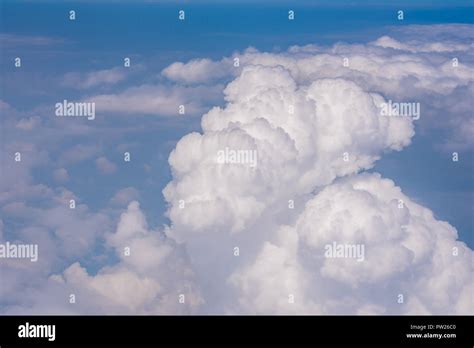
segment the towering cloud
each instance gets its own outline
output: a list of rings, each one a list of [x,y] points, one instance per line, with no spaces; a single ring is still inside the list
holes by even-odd
[[[232,57],[226,57],[219,61],[193,60],[186,64],[180,63],[179,68],[180,74],[172,73],[177,67],[176,63],[165,69],[163,75],[174,81],[182,82],[182,76],[192,76],[194,82],[207,83],[217,78],[215,74],[208,71],[218,72],[220,77],[226,76],[231,79],[239,76],[244,68],[249,65],[273,67],[280,66],[288,70],[298,85],[309,85],[316,80],[324,78],[341,78],[355,82],[365,91],[378,93],[384,96],[405,101],[421,101],[423,115],[419,125],[425,129],[450,129],[444,147],[470,148],[474,145],[472,141],[473,122],[471,117],[473,85],[474,63],[472,55],[472,25],[451,24],[445,25],[421,26],[417,25],[393,29],[391,33],[364,45],[339,43],[327,48],[315,45],[294,46],[285,51],[278,53],[261,52],[251,48],[236,56],[239,60],[239,67],[233,67]],[[227,76],[222,72],[227,69]]]
[[[226,87],[224,93],[228,104],[224,109],[214,108],[204,116],[202,122],[203,134],[193,133],[183,138],[169,157],[174,179],[164,191],[166,199],[172,204],[170,214],[174,227],[184,229],[185,233],[210,227],[226,226],[233,231],[242,230],[256,221],[265,211],[277,209],[286,200],[310,193],[317,188],[330,183],[336,178],[370,168],[384,150],[399,150],[408,144],[414,132],[411,118],[380,117],[379,105],[385,100],[379,95],[366,92],[355,83],[344,79],[319,79],[307,85],[299,85],[288,70],[278,66],[257,66],[246,67],[240,76]],[[238,150],[257,151],[258,165],[254,167],[245,164],[222,164],[217,161],[218,152],[226,148]]]
[[[330,49],[314,46],[294,47],[280,54],[263,53],[250,49],[240,56],[241,68],[235,69],[225,57],[220,64],[229,68],[228,76],[236,76],[224,91],[226,106],[212,108],[202,119],[202,133],[192,133],[181,139],[169,158],[173,179],[163,192],[170,205],[171,235],[185,244],[201,283],[206,284],[203,294],[215,302],[206,311],[249,313],[469,313],[474,310],[470,294],[473,288],[472,250],[457,240],[457,231],[446,222],[437,221],[429,210],[411,201],[392,182],[377,175],[357,174],[369,168],[387,151],[398,151],[409,144],[414,133],[413,117],[383,117],[380,107],[390,99],[421,101],[424,111],[447,108],[447,97],[439,103],[434,96],[454,97],[473,86],[473,68],[465,53],[471,47],[455,42],[424,42],[408,41],[403,44],[389,37],[383,37],[367,45],[336,45]],[[256,151],[258,158],[256,167],[242,160],[224,164],[217,160],[217,154],[224,149],[239,151]],[[363,246],[364,260],[356,260],[350,257],[332,258],[325,256],[325,248],[331,245]],[[181,69],[206,69],[219,63],[206,61],[180,65]],[[456,52],[466,58],[461,67],[442,54]],[[163,72],[168,78],[180,80],[172,66]],[[466,124],[465,109],[462,105],[457,124]],[[202,81],[206,75],[194,72],[193,77]]]

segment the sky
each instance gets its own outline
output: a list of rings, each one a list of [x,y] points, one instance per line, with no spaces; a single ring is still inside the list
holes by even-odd
[[[3,1],[0,5],[0,107],[1,127],[0,240],[39,244],[40,256],[38,263],[1,259],[0,313],[306,313],[472,313],[472,274],[473,224],[473,36],[474,7],[472,1],[405,1],[395,2],[331,1],[233,1],[226,3],[211,1]],[[343,237],[366,246],[367,260],[359,270],[348,260],[332,263],[311,260],[324,246]],[[260,153],[256,173],[235,164],[221,169],[211,161],[216,152],[230,146]],[[421,104],[420,118],[379,118],[374,105],[387,101]],[[64,100],[96,103],[95,119],[55,116],[55,104]],[[412,294],[404,309],[378,296],[386,289],[399,286]],[[455,265],[438,262],[454,243],[464,251]],[[409,210],[401,215],[390,209],[401,194]],[[85,300],[67,304],[71,292]],[[294,119],[283,112],[290,105],[296,109]],[[297,207],[289,212],[286,205],[291,198]],[[123,247],[132,247],[132,256],[123,255]],[[340,304],[331,294],[348,297]],[[16,151],[22,154],[22,162],[13,161]],[[69,209],[70,198],[77,202],[77,209]],[[186,292],[185,305],[175,299]],[[296,304],[287,300],[288,294],[297,296]],[[123,161],[125,151],[131,154],[131,162]],[[179,10],[185,10],[185,20],[179,20]],[[346,150],[351,160],[340,162]],[[232,254],[238,244],[243,255]],[[124,58],[130,58],[130,67],[124,67]],[[16,57],[21,58],[21,67],[15,66]],[[427,281],[415,284],[414,276]],[[430,285],[434,291],[421,294]],[[294,21],[287,17],[294,10]]]

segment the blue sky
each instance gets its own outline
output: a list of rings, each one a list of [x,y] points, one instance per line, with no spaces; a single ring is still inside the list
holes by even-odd
[[[73,125],[64,123],[64,134],[59,121],[53,119],[54,104],[64,99],[77,100],[120,93],[134,87],[160,84],[164,88],[194,88],[192,84],[181,85],[164,77],[161,71],[172,63],[204,58],[218,61],[252,47],[261,52],[281,53],[293,46],[316,45],[328,48],[339,42],[363,45],[385,35],[404,40],[423,40],[422,34],[399,31],[402,27],[411,25],[474,24],[474,5],[472,1],[321,1],[255,1],[208,2],[140,1],[4,1],[0,5],[0,100],[9,105],[9,109],[0,109],[3,127],[1,144],[10,151],[18,141],[34,144],[37,163],[28,168],[31,179],[24,179],[31,185],[43,184],[56,192],[64,189],[73,193],[91,210],[110,213],[107,231],[113,230],[121,210],[111,206],[110,199],[121,189],[132,186],[150,225],[157,228],[170,222],[166,215],[167,205],[162,193],[163,188],[173,179],[168,161],[169,154],[185,134],[201,131],[201,115],[214,106],[225,106],[222,89],[234,77],[225,76],[192,92],[196,106],[183,117],[155,110],[154,114],[135,112],[125,113],[110,111],[100,112],[93,123],[78,121]],[[456,134],[447,124],[450,110],[441,111],[428,105],[424,110],[431,115],[415,123],[415,134],[410,145],[401,151],[385,153],[371,170],[391,179],[414,201],[432,210],[437,219],[447,221],[458,230],[460,240],[474,248],[473,187],[474,159],[471,144],[452,144]],[[77,87],[88,73],[116,68],[121,72],[124,57],[131,57],[132,67],[117,82],[93,85],[88,88]],[[3,207],[4,234],[16,237],[16,231],[28,227],[29,220],[7,209]],[[40,120],[41,127],[37,132],[19,133],[8,128],[11,123],[6,118],[16,121],[33,118]],[[94,245],[94,250],[79,259],[93,273],[104,264],[103,259],[90,258],[102,248]],[[105,157],[115,169],[110,173],[99,172],[96,161],[97,157]],[[46,207],[52,203],[36,196],[24,200],[29,207]],[[63,167],[68,170],[69,179],[63,183],[54,178],[53,171]],[[64,155],[75,148],[88,153],[81,161]],[[124,164],[121,157],[124,151],[132,151],[133,165]],[[183,8],[186,12],[186,21],[177,21],[178,12]],[[14,68],[14,57],[22,57],[22,69]],[[454,38],[460,43],[471,43],[472,36]],[[433,39],[450,39],[454,32],[446,32]],[[460,162],[451,162],[452,151],[459,152]],[[289,9],[295,10],[295,21],[287,21]],[[76,10],[76,21],[68,19],[68,10]],[[404,11],[404,21],[396,20],[399,9]],[[464,58],[472,63],[474,59],[471,49]],[[459,99],[470,91],[459,87]],[[55,272],[66,266],[66,261],[55,266]],[[68,76],[77,76],[76,82],[68,82]],[[22,176],[18,176],[18,182],[23,186]]]

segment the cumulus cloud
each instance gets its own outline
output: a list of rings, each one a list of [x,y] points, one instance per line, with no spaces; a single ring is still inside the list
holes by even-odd
[[[393,29],[391,33],[365,45],[338,43],[331,47],[323,47],[315,45],[294,46],[283,52],[277,53],[267,53],[251,48],[238,55],[240,67],[236,68],[231,63],[231,57],[226,57],[219,61],[199,60],[195,59],[186,64],[172,65],[163,70],[163,74],[173,80],[184,81],[180,74],[187,76],[198,76],[201,83],[208,75],[208,81],[212,81],[215,77],[210,71],[217,71],[220,78],[227,69],[227,78],[238,77],[246,66],[281,66],[288,70],[298,84],[309,84],[317,79],[326,78],[340,78],[350,80],[356,83],[366,92],[376,92],[400,102],[421,102],[421,119],[418,123],[422,128],[444,130],[447,124],[450,131],[449,138],[444,145],[454,144],[462,150],[473,146],[472,138],[465,129],[471,129],[472,117],[470,117],[473,104],[468,102],[473,89],[474,61],[472,54],[472,25],[441,25],[439,26],[411,26]],[[452,101],[462,99],[456,106],[456,112],[452,111]],[[445,113],[450,113],[450,120],[446,122]],[[179,68],[180,73],[170,74]]]
[[[186,63],[176,62],[168,66],[162,71],[162,75],[169,79],[177,82],[193,84],[194,83],[200,83],[215,80],[228,76],[229,70],[231,66],[230,61],[226,60],[226,64],[222,64],[222,62],[216,62],[209,59],[197,59]]]
[[[447,223],[435,219],[431,211],[411,201],[393,182],[378,175],[358,174],[369,168],[387,151],[399,151],[409,145],[414,134],[414,119],[409,117],[384,117],[379,108],[390,100],[422,101],[423,107],[436,113],[449,108],[447,100],[454,98],[464,100],[462,91],[472,89],[474,68],[465,52],[471,47],[454,42],[433,42],[420,45],[415,41],[402,43],[388,36],[366,45],[337,44],[329,49],[316,46],[294,47],[283,53],[262,53],[250,48],[240,56],[241,69],[228,68],[228,76],[235,78],[224,90],[225,106],[212,109],[202,117],[202,133],[191,133],[181,139],[169,157],[173,178],[163,192],[169,206],[172,236],[185,244],[201,284],[214,284],[203,288],[203,294],[214,302],[207,310],[230,313],[472,313],[472,250],[457,240],[457,231]],[[365,257],[361,262],[348,258],[329,259],[324,256],[324,247],[333,243],[364,245]],[[193,60],[190,64],[199,82],[218,62]],[[457,127],[452,127],[455,133],[466,127],[466,105],[458,106]],[[189,67],[181,64],[163,72],[170,78],[190,83],[178,74],[169,73],[179,67],[185,73]],[[463,65],[453,66],[451,58],[443,54],[453,52],[462,54]],[[235,156],[219,161],[221,151]],[[257,160],[251,163],[249,154],[256,154]],[[228,65],[225,57],[221,62],[223,67]],[[467,137],[459,141],[469,145]]]
[[[95,313],[143,313],[166,314],[189,313],[195,309],[202,301],[198,290],[193,281],[193,273],[180,246],[175,243],[162,232],[149,230],[144,216],[137,201],[130,203],[126,211],[120,217],[116,232],[108,236],[107,243],[115,249],[120,262],[114,266],[103,268],[95,275],[89,275],[86,269],[75,263],[66,269],[62,275],[57,275],[50,278],[51,282],[60,284],[74,293],[89,294],[88,298],[81,298],[77,300],[86,302],[86,306],[79,306],[78,311],[86,309]]]
[[[262,313],[342,313],[359,314],[470,313],[474,311],[471,294],[474,287],[472,264],[473,251],[457,239],[457,231],[446,222],[436,220],[431,211],[411,201],[391,180],[383,179],[377,174],[361,174],[337,182],[327,187],[308,202],[294,225],[281,227],[274,241],[265,244],[253,263],[232,275],[230,281],[240,289],[240,302],[246,311]],[[365,258],[360,262],[354,258],[332,258],[325,256],[325,247],[334,243],[345,245],[364,245]],[[288,303],[289,294],[295,295],[295,303]],[[399,303],[399,295],[403,295],[403,303]]]
[[[65,252],[58,255],[66,260],[74,259],[72,254],[60,246],[48,246],[46,240],[40,243],[41,262],[23,267],[18,262],[2,264],[0,270],[5,281],[0,290],[3,299],[10,299],[2,312],[13,314],[39,313],[58,314],[64,313],[75,314],[161,314],[192,313],[202,302],[198,287],[194,282],[194,275],[183,248],[167,237],[164,231],[154,231],[149,229],[145,218],[137,202],[131,202],[126,210],[121,215],[115,232],[104,235],[106,247],[114,250],[119,261],[113,265],[101,268],[96,274],[90,274],[87,269],[78,262],[71,263],[61,274],[53,274],[52,264],[57,264],[57,260],[51,264],[45,264],[45,260],[50,260],[61,248]],[[90,217],[85,217],[83,222],[68,222],[80,227],[83,233],[89,231],[98,238],[99,234],[90,229],[93,222]],[[55,221],[68,215],[63,213],[55,215]],[[36,229],[30,233],[35,233],[37,242],[40,230]],[[74,255],[85,252],[76,248]],[[79,230],[70,232],[79,235]],[[75,302],[70,302],[72,294]],[[72,244],[74,238],[69,234]],[[102,220],[102,229],[106,225]]]
[[[92,257],[96,243],[103,238],[110,225],[110,219],[108,215],[102,212],[93,212],[69,191],[64,190],[57,192],[47,188],[32,197],[23,197],[19,195],[11,196],[9,201],[2,205],[2,215],[6,222],[4,239],[12,243],[33,244],[38,246],[38,262],[31,262],[25,259],[8,259],[0,264],[0,272],[2,276],[2,285],[0,289],[0,295],[2,299],[3,313],[51,313],[46,303],[38,309],[32,308],[47,298],[48,290],[44,288],[47,279],[51,273],[67,266],[79,257]],[[67,303],[66,298],[62,301],[52,293],[51,303],[58,301],[51,309],[61,307],[61,303]],[[28,192],[35,191],[35,186],[24,185],[23,189]],[[76,199],[75,209],[71,209],[69,205],[71,199]],[[22,221],[22,225],[15,228],[11,221]],[[36,203],[38,199],[45,203],[41,207]]]
[[[175,178],[164,190],[165,197],[171,203],[170,216],[174,224],[186,229],[198,230],[212,226],[227,226],[236,231],[241,230],[260,216],[264,210],[277,204],[282,199],[310,193],[317,187],[328,184],[338,177],[370,168],[384,151],[399,150],[409,144],[414,131],[411,119],[380,117],[378,105],[385,100],[379,95],[368,93],[351,81],[340,79],[320,79],[308,85],[299,86],[289,71],[281,67],[253,66],[244,69],[241,75],[226,87],[224,92],[228,105],[224,108],[214,108],[204,116],[202,122],[203,134],[192,133],[179,141],[169,160]],[[254,168],[246,164],[224,165],[217,162],[217,154],[226,148],[256,152],[258,163]],[[184,201],[185,209],[180,206],[179,201]]]

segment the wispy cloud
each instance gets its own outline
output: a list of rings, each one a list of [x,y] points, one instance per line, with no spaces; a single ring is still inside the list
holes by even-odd
[[[49,37],[43,36],[33,36],[14,34],[6,34],[2,33],[4,34],[0,34],[0,46],[5,47],[31,46],[49,46],[54,45],[63,44],[70,41],[68,41],[62,38]]]

